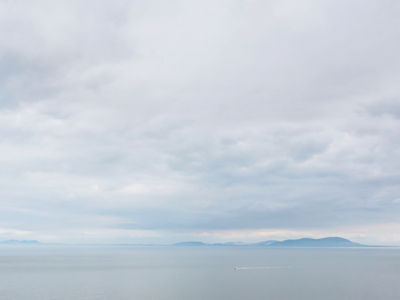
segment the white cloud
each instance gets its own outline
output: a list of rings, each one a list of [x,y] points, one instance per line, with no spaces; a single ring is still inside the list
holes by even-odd
[[[25,1],[1,2],[0,33],[3,37],[0,52],[0,192],[1,216],[8,228],[35,233],[43,239],[52,236],[78,241],[81,237],[65,230],[68,226],[97,233],[110,229],[107,239],[123,239],[124,230],[140,230],[154,237],[151,232],[162,232],[165,241],[172,240],[184,229],[194,233],[217,231],[281,232],[287,236],[321,230],[321,235],[333,233],[338,226],[370,226],[397,221],[399,192],[398,138],[400,131],[399,49],[397,16],[400,6],[390,1],[312,1],[166,1],[75,1],[50,3],[38,0],[29,3]],[[370,238],[378,237],[379,231],[371,231]],[[134,238],[126,232],[126,240]]]
[[[32,233],[33,232],[27,231],[11,229],[8,229],[0,228],[0,234],[4,236],[10,235],[11,236],[19,236],[28,235]]]

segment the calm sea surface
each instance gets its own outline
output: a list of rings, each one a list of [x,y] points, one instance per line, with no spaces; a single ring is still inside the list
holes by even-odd
[[[220,247],[40,247],[6,247],[0,247],[0,300],[71,300],[94,299],[121,300],[130,299],[195,300],[206,299],[233,300],[237,299],[306,300],[376,300],[400,300],[400,249],[393,248],[369,249],[283,249]]]

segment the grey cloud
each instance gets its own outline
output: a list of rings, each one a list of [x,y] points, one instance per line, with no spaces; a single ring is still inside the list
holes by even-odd
[[[82,231],[135,230],[170,232],[212,230],[329,228],[399,221],[396,217],[400,209],[398,143],[400,126],[398,114],[399,43],[397,38],[399,5],[390,1],[240,1],[221,2],[143,1],[57,2],[1,2],[2,7],[12,13],[0,17],[0,32],[4,37],[0,50],[1,103],[0,118],[0,203],[3,228],[34,232],[31,236],[62,236],[79,240]],[[127,232],[124,240],[131,240]]]

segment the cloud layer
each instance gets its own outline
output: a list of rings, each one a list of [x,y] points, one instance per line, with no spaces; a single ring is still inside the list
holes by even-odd
[[[207,1],[17,1],[0,1],[0,138],[0,238],[23,236],[47,241],[174,242],[183,238],[228,239],[263,239],[268,236],[285,238],[299,235],[320,236],[337,233],[355,240],[400,242],[400,236],[395,234],[400,222],[400,84],[400,39],[400,5],[393,1],[239,0]]]

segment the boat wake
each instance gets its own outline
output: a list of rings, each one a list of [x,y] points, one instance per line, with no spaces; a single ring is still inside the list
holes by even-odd
[[[292,266],[285,266],[283,267],[235,267],[236,270],[244,270],[261,269],[277,269],[288,268],[292,268]]]

